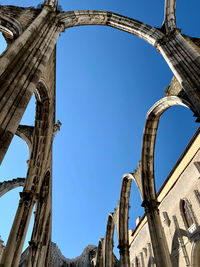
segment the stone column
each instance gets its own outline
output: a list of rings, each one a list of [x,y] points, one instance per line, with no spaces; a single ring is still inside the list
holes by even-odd
[[[100,239],[99,242],[97,250],[96,261],[96,267],[103,267],[103,254],[102,256],[103,252],[103,248],[102,247],[103,243],[103,239]]]
[[[164,37],[157,41],[157,48],[163,56],[180,84],[183,88],[187,95],[193,107],[193,111],[197,113],[200,118],[200,48],[195,45],[187,36],[183,36],[178,29],[176,29],[164,36]]]
[[[114,228],[113,213],[110,213],[108,216],[107,226],[106,233],[103,244],[103,267],[113,267],[113,244]]]
[[[1,239],[1,235],[0,238],[0,260],[1,260],[4,249],[5,248],[3,244],[5,242]]]
[[[57,38],[62,30],[62,25],[58,24],[56,16],[49,8],[45,6],[39,15],[32,23],[8,49],[0,60],[0,152],[0,163],[1,163],[12,139],[16,131],[20,121],[38,82],[41,75],[55,46]]]
[[[146,215],[147,217],[150,234],[156,265],[157,267],[161,267],[165,266],[168,267],[172,267],[169,251],[161,222],[159,214],[158,204],[160,204],[158,202],[154,200],[149,200],[151,201],[143,201],[142,205],[145,209]]]
[[[25,238],[25,234],[27,231],[30,219],[35,201],[35,195],[30,192],[22,192],[21,194],[20,192],[21,199],[20,199],[18,208],[12,228],[6,246],[5,250],[3,254],[0,266],[8,267],[12,266],[14,267],[18,267]]]
[[[120,255],[120,266],[123,267],[123,266],[130,267],[130,261],[129,248],[129,244],[123,244],[122,246],[122,244],[118,246]]]
[[[31,240],[29,243],[29,253],[27,267],[32,267],[43,266],[47,267],[49,263],[47,258],[46,257],[47,253],[48,245],[51,240],[51,194],[52,190],[51,181],[52,181],[50,172],[48,172],[45,176],[43,180],[43,183],[40,194],[37,200],[37,206],[35,218],[33,231],[32,235]]]

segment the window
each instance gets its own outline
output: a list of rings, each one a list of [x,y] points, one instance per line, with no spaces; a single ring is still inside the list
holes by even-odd
[[[191,228],[189,227],[194,224],[194,222],[191,209],[187,201],[183,200],[182,201],[182,209],[185,225],[186,223],[187,228]]]

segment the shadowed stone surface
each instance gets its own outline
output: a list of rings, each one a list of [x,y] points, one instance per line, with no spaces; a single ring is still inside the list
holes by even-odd
[[[97,249],[97,247],[93,245],[88,245],[84,250],[80,256],[73,259],[69,259],[64,257],[56,244],[52,242],[51,245],[51,255],[50,266],[53,267],[88,267],[92,266],[91,263],[92,260],[95,256]],[[22,253],[21,261],[19,267],[23,267],[27,266],[28,250],[27,248],[23,254]]]

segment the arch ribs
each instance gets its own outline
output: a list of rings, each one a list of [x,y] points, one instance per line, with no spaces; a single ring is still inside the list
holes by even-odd
[[[143,135],[142,150],[141,160],[142,176],[143,199],[145,201],[156,200],[156,194],[154,176],[154,153],[156,137],[160,116],[169,108],[175,105],[181,105],[186,107],[190,107],[190,104],[185,100],[179,97],[173,96],[163,98],[159,101],[151,108],[147,114],[144,131]]]
[[[132,181],[132,177],[126,176],[122,178],[122,183],[120,196],[119,207],[119,236],[118,247],[120,251],[120,266],[125,266],[129,267],[130,266],[129,247],[129,238],[128,229],[129,209],[129,205],[130,193]]]
[[[189,103],[185,100],[175,96],[168,97],[164,97],[153,106],[149,111],[147,115],[143,137],[142,151],[141,162],[142,183],[143,197],[143,206],[145,210],[147,217],[149,228],[156,264],[158,267],[167,266],[172,266],[171,263],[168,247],[159,215],[159,211],[158,207],[159,203],[157,202],[155,185],[154,170],[154,152],[156,136],[160,117],[166,110],[172,106],[176,105],[180,105],[190,107]]]
[[[136,20],[114,13],[106,11],[84,10],[80,11],[63,12],[58,15],[59,21],[63,23],[65,28],[76,27],[74,26],[91,25],[105,25],[122,30],[137,36],[143,39],[149,43],[154,46],[157,40],[164,36],[160,30]]]
[[[7,181],[1,182],[0,185],[0,197],[1,197],[9,191],[18,187],[23,186],[24,186],[25,182],[25,178],[15,178],[15,179]]]
[[[31,151],[32,145],[32,140],[34,128],[33,126],[21,125],[19,125],[15,134],[21,138],[25,141],[29,149],[29,153]]]
[[[113,245],[114,227],[113,215],[111,212],[108,216],[107,225],[106,234],[104,240],[103,247],[103,267],[113,267]]]

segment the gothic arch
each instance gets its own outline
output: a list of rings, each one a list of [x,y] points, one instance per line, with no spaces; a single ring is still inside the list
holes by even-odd
[[[199,53],[193,48],[192,41],[188,42],[176,27],[176,0],[165,0],[165,14],[163,26],[159,29],[130,18],[117,14],[111,12],[87,10],[79,11],[61,12],[58,16],[59,22],[63,24],[64,28],[86,25],[105,25],[125,31],[141,38],[156,48],[161,53],[171,70],[172,70],[178,81],[186,93],[193,107],[193,111],[199,116],[200,112],[200,97],[198,90],[200,84],[199,73]],[[186,56],[182,56],[184,52]]]
[[[129,203],[131,186],[132,182],[132,176],[128,174],[123,177],[122,182],[120,195],[119,208],[119,217],[118,222],[119,226],[117,227],[119,232],[118,235],[118,247],[120,251],[120,262],[121,266],[130,266],[129,247],[129,238],[128,229],[129,209]]]
[[[99,239],[99,240],[96,256],[96,263],[94,263],[94,266],[99,267],[103,267],[103,247],[104,239],[103,238]]]
[[[188,230],[193,224],[197,225],[195,216],[193,211],[192,206],[188,200],[187,198],[184,198],[180,200],[180,205],[179,203],[181,216],[185,226],[185,229]]]
[[[157,131],[160,118],[163,113],[169,108],[175,105],[181,105],[186,107],[190,107],[189,103],[185,100],[179,97],[173,96],[168,97],[164,97],[159,101],[151,108],[147,114],[143,136],[142,147],[141,164],[142,186],[143,201],[142,205],[145,209],[146,214],[149,228],[150,232],[151,241],[155,258],[156,264],[159,266],[165,265],[168,266],[172,266],[171,260],[169,254],[169,250],[164,232],[162,226],[158,207],[159,203],[157,202],[156,193],[154,173],[154,151]]]
[[[34,127],[33,126],[23,125],[19,125],[15,134],[25,141],[29,149],[29,153],[31,153],[32,145],[32,140]],[[47,99],[47,102],[49,98],[48,95],[48,91],[46,81],[42,78],[41,78],[35,90],[34,94],[37,102],[36,103],[36,113],[37,111],[37,105],[44,103]],[[49,110],[45,111],[48,112],[48,111]]]
[[[7,41],[9,41],[13,39],[16,39],[22,32],[22,27],[19,21],[18,21],[12,17],[13,18],[11,18],[5,14],[2,13],[2,10],[0,13],[0,22],[1,20],[0,30],[4,35]]]
[[[36,109],[35,107],[36,112],[39,110],[38,105],[43,104],[47,99],[47,102],[49,98],[48,95],[48,89],[45,79],[41,78],[35,90],[34,94],[37,102],[36,103]],[[27,145],[29,149],[29,154],[31,154],[32,144],[32,140],[34,128],[33,126],[23,125],[19,125],[15,134],[21,138],[23,140],[24,140]],[[48,110],[47,111],[48,113]]]
[[[33,131],[34,127],[32,126],[23,125],[19,125],[15,134],[23,140],[24,140],[27,145],[29,149],[29,155],[30,155],[32,147],[32,143],[31,138],[32,140]]]
[[[47,84],[44,78],[41,78],[38,83],[35,89],[35,96],[37,100],[37,101],[42,102],[47,101],[45,100],[49,99],[48,90],[49,92]]]
[[[25,178],[17,178],[12,180],[1,182],[0,185],[0,197],[1,197],[9,191],[21,186],[23,187],[25,183]]]
[[[105,234],[104,242],[103,247],[104,245],[103,254],[103,267],[113,267],[113,243],[114,229],[114,225],[113,214],[111,213],[109,213],[107,223],[106,236]]]
[[[200,266],[200,240],[196,240],[198,241],[193,242],[191,254],[191,267],[196,267]]]
[[[143,39],[149,43],[154,46],[157,40],[162,38],[164,35],[160,30],[149,25],[143,23],[137,20],[130,18],[114,13],[106,11],[82,10],[84,11],[79,11],[61,12],[58,16],[60,23],[63,23],[65,28],[76,27],[74,26],[91,25],[105,25],[122,30],[137,36]]]
[[[151,108],[147,114],[144,131],[143,136],[142,147],[141,164],[142,182],[143,200],[145,201],[156,200],[156,195],[154,175],[154,153],[156,137],[159,121],[162,114],[169,108],[175,105],[181,105],[190,108],[190,104],[185,100],[179,97],[173,96],[168,96],[170,97],[165,97],[160,100]]]

